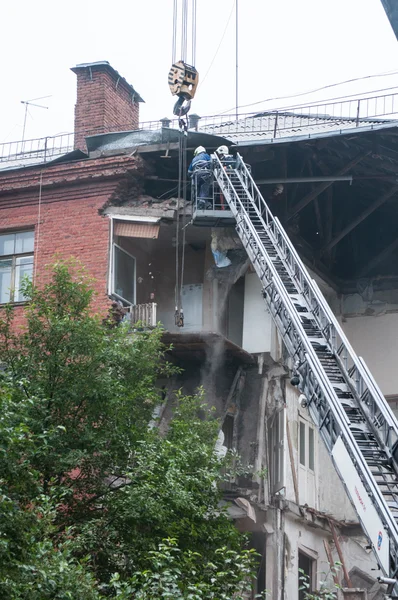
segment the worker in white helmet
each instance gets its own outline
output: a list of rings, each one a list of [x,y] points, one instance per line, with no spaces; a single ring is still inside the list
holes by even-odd
[[[235,159],[229,152],[229,148],[225,145],[220,145],[216,150],[216,154],[220,160],[225,170],[229,171],[235,167]],[[219,197],[216,208],[217,209],[226,210],[226,204],[224,196],[220,190]]]
[[[188,173],[191,177],[196,171],[197,201],[197,208],[202,210],[206,208],[212,208],[212,204],[210,196],[211,174],[210,168],[211,162],[211,158],[203,146],[199,146],[194,151],[194,156],[188,169]]]
[[[223,146],[218,147],[216,151],[216,153],[220,159],[223,164],[229,166],[233,166],[235,162],[233,155],[231,155],[227,146],[225,145],[221,145]]]

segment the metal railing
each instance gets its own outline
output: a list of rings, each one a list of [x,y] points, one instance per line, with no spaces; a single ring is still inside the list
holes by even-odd
[[[308,130],[323,125],[326,130],[330,129],[356,127],[371,122],[380,122],[392,120],[398,120],[398,92],[383,95],[349,99],[336,102],[317,103],[296,105],[279,109],[253,113],[242,113],[237,116],[225,115],[206,116],[201,118],[195,117],[195,125],[189,128],[219,135],[235,137],[261,133],[267,134],[267,137],[274,138],[281,136],[288,130],[293,130],[292,135],[296,135],[298,129]],[[144,129],[154,130],[165,124],[165,120],[160,121],[149,121],[139,124]],[[179,125],[178,118],[166,122],[168,127],[178,129]]]
[[[156,327],[157,323],[157,303],[146,303],[144,304],[139,304],[130,306],[128,315],[129,315],[132,324],[139,322],[146,327]]]
[[[242,113],[236,118],[229,115],[220,115],[199,117],[195,115],[190,116],[189,129],[227,137],[234,141],[254,135],[254,140],[259,134],[269,139],[287,136],[302,135],[314,131],[332,131],[338,129],[352,128],[367,124],[385,122],[398,120],[398,92],[375,96],[359,97],[333,102],[296,105],[279,109],[253,113]],[[59,135],[0,144],[0,163],[17,161],[29,164],[46,161],[74,150],[74,133],[65,133]],[[152,121],[144,121],[139,124],[139,129],[156,130],[162,127],[179,128],[179,119],[163,119]],[[92,129],[79,132],[79,138],[97,133]],[[131,124],[126,124],[125,131],[131,130]],[[119,126],[118,130],[124,130],[123,126]]]
[[[67,133],[59,135],[21,141],[2,143],[0,145],[0,162],[24,161],[26,164],[38,162],[45,162],[51,159],[71,151],[74,149],[74,133]]]

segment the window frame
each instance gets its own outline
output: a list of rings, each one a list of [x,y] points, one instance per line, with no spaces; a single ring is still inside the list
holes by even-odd
[[[315,592],[317,589],[317,567],[318,557],[317,553],[313,552],[308,548],[304,548],[300,544],[297,549],[297,562],[298,584],[298,588],[303,587],[300,579],[302,575],[299,570],[300,568],[300,555],[307,559],[309,563],[309,573],[307,574],[309,578],[309,585],[310,587],[308,591],[310,594]],[[298,599],[305,597],[305,591],[298,589]]]
[[[31,228],[27,229],[23,229],[10,231],[4,231],[0,232],[0,237],[10,235],[16,236],[21,233],[33,233],[33,251],[16,253],[4,255],[0,255],[0,262],[4,260],[11,260],[11,274],[9,290],[9,299],[5,302],[0,302],[0,306],[10,303],[13,304],[22,304],[26,302],[26,300],[16,300],[15,297],[16,293],[19,294],[19,289],[20,279],[17,283],[16,276],[17,268],[22,265],[17,265],[17,259],[24,258],[32,258],[32,277],[33,279],[34,268],[35,246],[35,228]]]
[[[299,464],[301,468],[306,469],[311,473],[315,475],[316,467],[316,439],[314,426],[308,421],[300,417],[298,423],[298,452]],[[302,455],[302,430],[304,433],[304,458]],[[312,432],[312,452],[311,454],[310,433],[310,429]],[[304,462],[301,461],[303,457]]]
[[[112,245],[112,257],[111,284],[111,295],[129,306],[136,306],[136,295],[137,291],[136,280],[137,260],[135,256],[129,253],[128,251],[113,240]],[[116,281],[116,255],[115,248],[116,248],[126,254],[134,260],[134,270],[133,272],[134,286],[133,303],[120,295],[115,291]]]

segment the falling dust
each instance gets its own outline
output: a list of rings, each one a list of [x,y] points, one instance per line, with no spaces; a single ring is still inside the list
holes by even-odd
[[[217,282],[217,303],[215,331],[220,334],[223,325],[228,296],[232,287],[248,270],[250,263],[248,256],[235,232],[229,228],[212,229],[212,251],[217,250],[221,252],[228,252],[228,257],[231,262],[229,266],[220,268],[215,264],[206,272],[206,280]],[[209,404],[217,407],[217,391],[216,387],[217,373],[224,365],[225,359],[225,337],[221,335],[207,334],[206,359],[201,371],[201,384],[205,390]]]

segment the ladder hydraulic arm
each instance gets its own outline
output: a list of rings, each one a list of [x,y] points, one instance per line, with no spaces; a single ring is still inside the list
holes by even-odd
[[[388,585],[388,593],[397,592],[396,580],[398,573],[398,470],[397,459],[398,423],[364,361],[356,355],[316,283],[310,276],[278,219],[272,215],[241,156],[238,153],[235,165],[226,169],[217,156],[213,155],[214,176],[236,220],[236,229],[262,284],[263,295],[294,365],[295,380],[300,390],[305,396],[309,412],[321,435],[341,479],[354,506],[381,569],[380,580]]]

